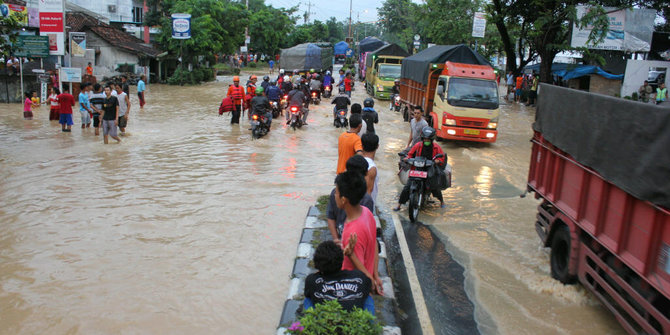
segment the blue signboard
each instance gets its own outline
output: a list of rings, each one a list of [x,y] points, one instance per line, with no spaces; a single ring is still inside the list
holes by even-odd
[[[354,52],[353,51],[351,48],[347,48],[345,52],[345,56],[348,57],[353,57]]]
[[[172,14],[172,38],[177,39],[191,39],[191,29],[190,24],[191,14]]]

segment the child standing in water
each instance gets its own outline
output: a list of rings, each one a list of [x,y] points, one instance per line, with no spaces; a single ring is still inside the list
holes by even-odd
[[[40,107],[40,99],[36,91],[34,91],[33,90],[31,99],[32,103],[32,108],[36,108]]]
[[[59,112],[59,103],[57,97],[60,93],[59,89],[57,88],[51,88],[51,93],[45,102],[44,101],[45,104],[50,103],[50,109],[49,120],[53,120],[58,121],[60,117]]]
[[[31,94],[30,92],[25,92],[24,111],[23,110],[24,119],[28,120],[32,120],[33,118]]]

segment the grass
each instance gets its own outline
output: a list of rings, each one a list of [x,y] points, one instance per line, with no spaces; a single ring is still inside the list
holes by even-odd
[[[330,196],[328,195],[323,195],[319,197],[318,196],[316,206],[320,213],[318,217],[318,219],[323,220],[327,220],[326,213],[329,200]]]

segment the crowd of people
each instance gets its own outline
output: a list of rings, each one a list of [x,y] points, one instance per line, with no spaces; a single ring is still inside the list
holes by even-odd
[[[505,97],[505,101],[510,101],[510,95],[513,95],[513,101],[517,103],[523,103],[528,106],[535,106],[537,95],[537,91],[539,79],[537,75],[533,74],[525,74],[515,77],[511,71],[506,76],[506,81],[507,91]]]
[[[668,101],[668,91],[664,82],[657,85],[656,90],[651,86],[647,80],[645,80],[642,86],[638,90],[638,100],[647,103],[651,101],[658,105],[658,104],[662,104]]]
[[[101,127],[102,129],[104,143],[108,145],[109,137],[121,143],[120,135],[125,135],[131,109],[130,92],[126,76],[122,76],[120,82],[110,82],[104,85],[97,83],[80,83],[80,92],[75,100],[68,87],[64,85],[62,93],[55,82],[50,89],[47,99],[41,103],[35,91],[25,93],[24,110],[24,118],[30,121],[33,117],[33,108],[39,108],[41,104],[49,105],[49,121],[59,121],[62,132],[70,132],[74,124],[73,109],[78,101],[81,120],[81,129],[87,129],[93,125],[95,135],[99,136]],[[144,105],[145,76],[141,75],[138,85],[138,96],[141,109]]]
[[[332,239],[322,243],[316,249],[313,260],[317,272],[306,277],[304,308],[307,309],[327,300],[338,300],[345,310],[357,307],[375,313],[373,300],[371,294],[384,294],[383,283],[378,271],[379,257],[379,248],[376,223],[374,215],[379,187],[379,173],[375,158],[380,140],[375,128],[379,118],[372,98],[364,99],[363,104],[351,102],[351,94],[354,84],[352,74],[341,71],[338,78],[334,78],[329,71],[322,73],[311,71],[301,74],[297,71],[289,73],[280,68],[278,77],[270,79],[267,75],[259,82],[257,75],[250,75],[245,85],[241,85],[239,76],[235,76],[219,109],[219,114],[231,112],[231,123],[237,124],[246,110],[248,115],[267,114],[270,102],[279,103],[284,96],[288,100],[286,105],[299,104],[308,110],[311,94],[316,93],[320,98],[326,87],[337,87],[339,94],[330,98],[335,111],[349,110],[348,123],[349,129],[338,136],[338,158],[335,170],[335,186],[330,193],[326,213],[328,229]],[[435,140],[435,131],[423,118],[423,109],[419,106],[413,106],[414,117],[411,121],[405,159],[421,156],[431,159],[443,152]],[[434,195],[443,207],[444,203],[441,192],[435,189]],[[436,160],[442,167],[446,162],[446,157]],[[403,190],[400,197],[402,203],[403,195],[409,190]]]

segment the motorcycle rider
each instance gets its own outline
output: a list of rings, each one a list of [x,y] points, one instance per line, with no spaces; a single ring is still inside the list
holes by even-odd
[[[272,115],[269,101],[267,97],[263,95],[264,90],[263,87],[257,87],[255,93],[255,97],[251,98],[250,105],[251,115],[265,116],[267,121],[268,129],[271,125],[272,119]]]
[[[306,113],[304,113],[303,106],[306,100],[306,97],[304,93],[300,88],[300,84],[296,84],[292,90],[288,94],[288,105],[290,111],[290,107],[297,106],[300,112],[304,114],[303,118],[303,122],[306,126],[305,120],[306,122]],[[287,112],[286,116],[287,124],[290,122],[290,112]]]
[[[323,79],[323,84],[324,88],[332,85],[333,81],[333,78],[330,71],[327,71]],[[331,86],[331,91],[332,91],[332,87]]]
[[[256,88],[257,76],[252,74],[246,84],[246,93],[245,100],[246,108],[248,109],[247,113],[248,119],[251,119],[251,115],[250,100],[254,97]]]
[[[421,133],[421,142],[415,144],[403,160],[407,160],[419,156],[425,157],[426,159],[433,160],[434,157],[440,154],[444,154],[444,157],[437,158],[433,161],[438,165],[438,170],[443,170],[447,160],[447,158],[442,149],[435,141],[436,135],[435,129],[431,127],[424,127]],[[395,211],[399,211],[402,204],[406,203],[409,198],[410,184],[412,183],[407,183],[403,188],[400,194],[398,204],[393,210]],[[445,206],[442,194],[439,188],[431,186],[431,194],[440,201],[440,207],[444,208]],[[413,170],[416,168],[412,166],[411,169]]]
[[[333,114],[334,118],[337,118],[337,112],[340,110],[348,110],[348,106],[351,105],[351,101],[349,97],[345,94],[344,87],[339,87],[339,92],[338,96],[333,99],[332,100],[331,104],[334,104]]]
[[[375,133],[374,124],[379,122],[378,113],[374,109],[374,100],[369,97],[364,100],[364,107],[362,111],[362,119],[366,122],[367,126],[366,133]]]
[[[266,91],[269,85],[269,79],[270,79],[268,75],[265,75],[263,78],[263,82],[261,83],[261,87]]]
[[[276,86],[276,82],[274,81],[270,81],[269,85],[266,91],[265,92],[267,97],[269,101],[273,102],[277,102],[278,107],[280,102],[282,93],[280,89]],[[281,108],[279,108],[280,110],[280,114],[282,113]]]
[[[321,99],[321,80],[320,82],[319,77],[317,74],[316,78],[312,79],[309,83],[310,92],[310,96],[311,96],[311,92],[317,92],[317,98],[320,99]]]
[[[399,95],[399,79],[395,79],[394,84],[394,85],[391,90],[391,96],[390,105],[390,109],[393,110],[394,105],[396,96]]]
[[[283,95],[287,95],[293,88],[293,84],[292,84],[289,76],[287,75],[286,74],[283,78],[283,82],[281,86],[282,93]]]
[[[293,85],[298,84],[300,83],[301,77],[299,74],[299,70],[297,69],[296,68],[293,72],[293,77],[292,75],[291,81]]]
[[[284,69],[280,69],[279,72],[279,74],[276,80],[278,85],[281,87],[281,85],[283,82],[285,74],[285,70]]]

